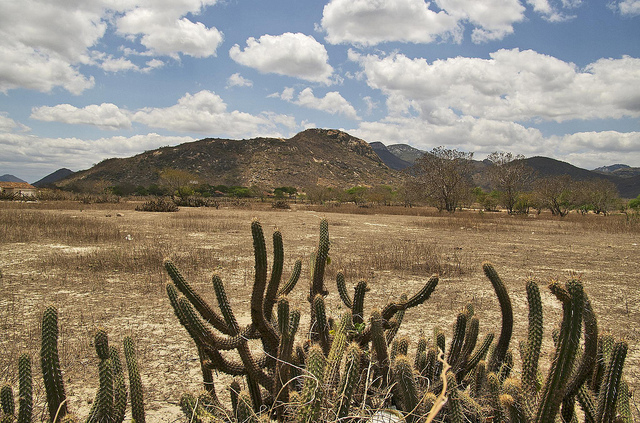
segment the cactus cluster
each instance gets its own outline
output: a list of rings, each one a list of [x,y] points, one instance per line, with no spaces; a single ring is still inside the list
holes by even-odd
[[[325,299],[328,294],[324,279],[330,245],[327,220],[320,222],[319,244],[311,258],[309,290],[310,326],[306,332],[299,333],[300,311],[292,308],[287,297],[300,278],[301,260],[296,262],[287,283],[281,286],[284,257],[282,234],[276,230],[273,236],[273,262],[269,276],[265,240],[260,223],[256,219],[251,224],[255,259],[255,276],[250,307],[251,323],[244,328],[238,324],[220,276],[214,275],[212,280],[220,314],[195,291],[170,260],[164,264],[172,281],[165,287],[174,312],[197,346],[205,388],[200,395],[184,394],[180,404],[189,421],[200,422],[269,420],[306,422],[319,421],[365,420],[379,409],[400,409],[406,422],[532,422],[577,421],[576,401],[587,423],[631,422],[627,387],[622,374],[627,347],[626,343],[598,333],[596,317],[580,281],[572,279],[563,285],[554,281],[548,288],[563,306],[563,317],[556,339],[555,353],[547,377],[542,379],[538,367],[543,335],[543,309],[538,286],[531,280],[526,285],[529,308],[529,336],[519,344],[522,371],[515,375],[512,345],[513,311],[507,289],[492,265],[485,262],[482,267],[499,300],[502,322],[499,335],[488,333],[480,340],[479,321],[471,304],[458,314],[448,348],[444,331],[436,327],[431,339],[421,335],[411,360],[408,352],[414,348],[408,338],[396,336],[407,309],[421,305],[431,296],[438,283],[438,276],[432,276],[418,292],[365,313],[366,281],[359,281],[350,296],[343,272],[337,272],[336,286],[346,310],[337,320],[327,316]],[[225,373],[235,378],[230,387],[231,410],[218,399],[213,373]]]
[[[88,423],[117,423],[124,422],[128,396],[122,363],[118,349],[109,345],[106,331],[101,328],[97,329],[94,340],[95,349],[99,360],[99,388],[88,417],[83,420],[69,412],[58,352],[58,311],[53,305],[44,311],[42,321],[41,366],[48,409],[49,421],[56,423],[69,423],[84,420]],[[32,388],[31,359],[28,354],[22,354],[19,360],[19,410],[16,418],[12,389],[9,385],[4,386],[1,391],[2,405],[2,423],[28,423],[32,421],[32,411],[33,407]],[[130,337],[125,337],[124,342],[125,356],[131,394],[132,421],[139,423],[144,422],[145,418],[142,388],[133,341]]]

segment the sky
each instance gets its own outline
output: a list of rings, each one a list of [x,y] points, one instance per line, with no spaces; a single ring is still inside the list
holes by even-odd
[[[439,146],[470,152],[479,160],[496,151],[552,157],[588,169],[618,163],[640,167],[640,0],[331,0],[327,1],[273,0],[0,0],[0,171],[33,182],[64,166],[74,171],[86,169],[106,158],[131,156],[148,150],[205,138],[289,137],[311,127],[340,129],[369,142],[405,143],[426,151]]]

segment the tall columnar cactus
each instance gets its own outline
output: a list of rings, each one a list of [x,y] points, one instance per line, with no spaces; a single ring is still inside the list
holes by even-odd
[[[57,423],[61,421],[68,413],[66,397],[60,364],[58,350],[58,313],[56,307],[50,306],[45,311],[43,315],[42,326],[41,365],[46,393],[49,415],[52,422]]]
[[[341,379],[337,392],[337,399],[335,403],[335,409],[336,419],[339,420],[348,416],[353,394],[359,378],[360,374],[361,349],[357,343],[351,343],[346,351],[346,357],[344,373]]]
[[[543,334],[543,316],[542,303],[539,289],[536,283],[529,279],[526,283],[527,298],[529,306],[529,316],[528,337],[524,347],[524,353],[522,365],[522,379],[524,388],[528,390],[531,395],[535,394],[539,389],[538,374],[538,366],[539,356],[542,344]]]
[[[144,423],[145,421],[144,399],[143,388],[137,362],[134,343],[131,337],[125,337],[123,341],[125,358],[126,362],[129,379],[130,393],[131,402],[132,418],[136,423]]]
[[[536,423],[552,422],[558,411],[567,387],[572,370],[576,352],[579,346],[584,305],[584,299],[582,285],[577,281],[568,281],[566,293],[569,297],[566,298],[565,292],[552,285],[551,290],[563,302],[563,317],[558,344],[548,377],[542,391],[542,398],[536,416]]]
[[[396,358],[394,362],[393,371],[398,390],[402,404],[403,410],[407,413],[406,421],[411,422],[416,421],[418,417],[417,412],[419,401],[419,395],[416,382],[413,373],[413,368],[411,363],[407,357],[403,355]]]
[[[488,371],[495,372],[499,370],[503,362],[506,355],[512,334],[513,328],[513,313],[510,299],[508,293],[504,284],[492,265],[486,262],[482,266],[485,274],[492,284],[499,301],[502,317],[502,323],[501,332],[497,344],[488,364]]]

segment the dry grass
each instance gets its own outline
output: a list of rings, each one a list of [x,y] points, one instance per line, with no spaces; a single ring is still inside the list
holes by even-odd
[[[565,279],[574,271],[580,276],[599,316],[600,327],[630,341],[627,374],[634,389],[640,388],[640,376],[636,370],[640,361],[640,309],[637,266],[640,258],[636,225],[622,216],[571,216],[567,219],[470,212],[448,215],[417,207],[404,214],[395,209],[373,208],[366,214],[340,213],[353,208],[320,208],[293,204],[290,211],[273,210],[268,203],[251,202],[238,208],[225,204],[219,209],[182,209],[177,213],[135,213],[133,203],[87,205],[69,202],[1,203],[0,208],[0,305],[0,383],[15,382],[17,357],[25,350],[34,356],[37,410],[43,413],[44,397],[37,367],[41,313],[49,303],[60,307],[61,337],[61,359],[72,407],[85,416],[97,386],[97,363],[91,341],[96,325],[106,327],[113,345],[120,345],[123,337],[130,334],[137,342],[151,421],[179,421],[181,414],[176,405],[181,392],[201,387],[196,349],[175,318],[163,290],[168,278],[161,267],[164,258],[171,258],[201,293],[214,303],[209,280],[214,271],[220,272],[239,319],[247,322],[253,273],[253,252],[249,228],[252,217],[259,217],[267,236],[276,227],[282,231],[285,248],[285,278],[297,257],[303,258],[303,277],[291,296],[294,304],[307,314],[308,257],[316,244],[319,217],[328,217],[332,245],[326,283],[329,289],[328,306],[333,316],[342,309],[335,287],[335,273],[344,268],[349,284],[365,278],[372,289],[366,299],[365,309],[369,311],[404,293],[414,293],[434,271],[443,275],[440,284],[427,304],[408,311],[400,334],[415,337],[421,332],[429,334],[438,325],[449,334],[457,312],[470,300],[476,305],[481,322],[481,334],[494,329],[499,318],[497,300],[479,268],[481,261],[490,259],[509,287],[515,311],[516,341],[525,335],[527,309],[523,282],[529,276],[546,285],[552,278]],[[549,326],[558,321],[560,305],[544,291],[545,319]]]

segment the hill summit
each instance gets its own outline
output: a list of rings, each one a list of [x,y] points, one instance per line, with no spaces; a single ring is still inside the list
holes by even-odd
[[[129,158],[116,158],[104,160],[90,169],[78,172],[61,181],[57,185],[66,186],[78,181],[104,181],[114,184],[127,184],[147,186],[159,183],[159,173],[165,169],[177,169],[190,172],[198,178],[199,182],[213,185],[274,187],[283,186],[305,187],[317,185],[344,188],[361,185],[391,184],[398,179],[397,173],[387,167],[367,142],[339,130],[325,129],[308,129],[290,138],[258,138],[243,140],[217,139],[210,138],[149,151]]]

